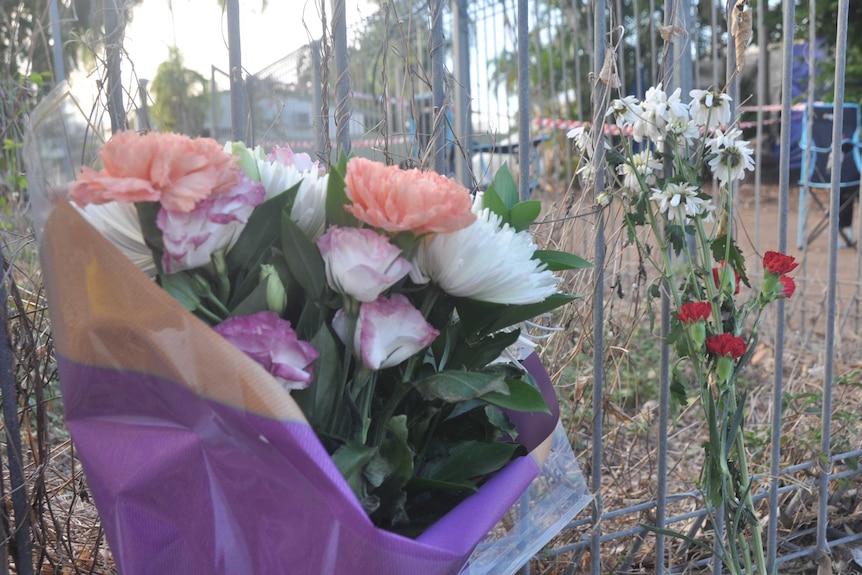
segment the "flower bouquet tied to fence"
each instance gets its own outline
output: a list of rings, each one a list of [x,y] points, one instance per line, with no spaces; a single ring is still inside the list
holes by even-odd
[[[494,555],[521,563],[479,569],[469,554],[525,491],[539,495],[518,513],[545,513],[526,534],[547,542],[589,499],[565,440],[560,444],[557,401],[540,361],[516,350],[529,347],[518,326],[575,298],[560,292],[557,271],[586,267],[586,262],[568,253],[537,249],[529,230],[541,211],[538,201],[520,202],[509,172],[501,170],[491,188],[474,199],[465,187],[437,174],[399,168],[360,158],[343,159],[326,173],[306,155],[282,147],[270,151],[176,134],[118,132],[102,147],[99,167],[83,167],[46,221],[42,249],[69,424],[122,573],[256,573],[282,571],[309,573],[506,572],[527,560],[515,543],[495,549]],[[533,481],[548,463],[559,464],[554,482]]]
[[[750,286],[744,257],[735,240],[733,213],[735,184],[754,166],[751,147],[731,121],[731,98],[716,90],[691,90],[689,103],[682,102],[679,88],[668,94],[660,85],[648,89],[643,100],[628,96],[611,101],[605,116],[621,134],[612,141],[582,128],[569,133],[586,164],[578,172],[588,182],[594,181],[598,170],[603,169],[608,185],[597,196],[600,205],[620,205],[629,243],[637,247],[643,276],[655,269],[657,278],[649,287],[650,297],[663,299],[670,311],[670,323],[665,342],[675,350],[678,359],[671,364],[670,395],[675,406],[687,406],[691,390],[703,406],[708,436],[704,443],[705,460],[699,486],[717,535],[714,546],[662,528],[655,530],[684,538],[711,551],[733,573],[766,573],[761,527],[753,501],[755,487],[749,474],[743,431],[746,391],[738,378],[755,351],[762,313],[770,303],[793,296],[796,284],[789,274],[798,266],[792,257],[771,250],[763,254],[761,288],[746,290],[747,299],[742,301],[741,285]]]

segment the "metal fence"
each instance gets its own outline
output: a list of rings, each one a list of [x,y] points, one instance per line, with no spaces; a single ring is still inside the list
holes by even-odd
[[[696,536],[705,530],[696,479],[678,471],[699,449],[698,424],[670,418],[668,355],[649,333],[637,297],[638,270],[617,234],[613,214],[596,210],[592,190],[582,190],[573,179],[577,164],[565,131],[605,115],[596,81],[608,52],[615,55],[623,92],[642,94],[664,69],[664,85],[684,89],[724,84],[727,55],[721,43],[727,24],[723,2],[631,0],[562,0],[542,3],[523,0],[408,0],[388,2],[357,29],[347,29],[343,0],[322,1],[327,34],[255,74],[245,73],[237,57],[212,69],[209,129],[213,137],[267,145],[286,142],[329,163],[341,150],[452,174],[477,189],[503,160],[517,166],[521,195],[546,198],[550,216],[539,234],[592,259],[597,271],[580,286],[591,296],[566,320],[567,330],[548,345],[548,360],[558,383],[573,443],[591,477],[594,504],[590,512],[572,523],[524,572],[553,563],[561,573],[645,570],[680,572],[702,567],[721,573],[721,565],[693,555],[689,545],[650,533],[642,524],[673,528]],[[770,323],[763,369],[773,372],[770,389],[760,389],[749,417],[753,448],[759,450],[756,485],[771,567],[806,558],[821,560],[834,548],[862,539],[862,535],[840,530],[841,518],[830,515],[851,487],[860,487],[858,422],[862,419],[856,370],[862,282],[859,250],[840,250],[837,222],[832,218],[820,244],[802,242],[803,276],[793,303],[780,302]],[[784,1],[779,8],[784,33],[781,46],[768,48],[762,36],[750,68],[757,72],[732,83],[736,103],[755,93],[757,97],[738,108],[757,145],[757,171],[749,183],[752,201],[739,209],[753,213],[754,236],[745,239],[754,252],[771,248],[787,253],[792,198],[799,185],[791,164],[793,108],[795,3]],[[834,90],[834,123],[840,126],[843,110],[848,0],[839,1]],[[654,373],[636,370],[632,377],[620,377],[620,353],[654,353]],[[789,440],[788,412],[798,412],[809,439],[805,450]],[[238,0],[226,0],[230,46],[238,46]],[[831,215],[839,212],[840,189],[835,181],[824,200]],[[774,217],[775,237],[761,236],[759,223]],[[125,124],[120,104],[113,104],[114,124]],[[117,85],[119,72],[108,70],[107,84]],[[774,183],[775,195],[764,193],[763,181]],[[840,148],[841,133],[833,132],[832,147]],[[810,513],[806,520],[793,519],[802,509]],[[763,30],[763,10],[758,11],[757,28]],[[638,338],[655,345],[638,347]],[[657,320],[667,322],[666,307]]]

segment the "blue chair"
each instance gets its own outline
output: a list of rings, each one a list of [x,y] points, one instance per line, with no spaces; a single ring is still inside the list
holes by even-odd
[[[836,157],[841,161],[840,178],[840,207],[837,220],[840,234],[848,246],[855,245],[852,230],[854,203],[858,196],[862,169],[862,159],[860,153],[860,107],[856,104],[845,104],[843,108],[843,121],[841,147],[837,154],[833,154],[832,146],[833,112],[833,104],[814,104],[812,112],[812,125],[810,142],[807,137],[808,110],[803,117],[803,134],[799,144],[803,152],[800,176],[799,213],[797,244],[801,250],[805,237],[806,187],[831,189],[831,163]],[[827,207],[814,195],[810,196],[823,212],[824,216],[815,226],[808,238],[808,242],[812,241],[828,227],[832,218]]]

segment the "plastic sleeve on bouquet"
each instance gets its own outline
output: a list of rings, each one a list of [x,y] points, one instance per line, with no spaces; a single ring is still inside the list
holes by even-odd
[[[119,572],[125,575],[284,573],[428,575],[459,573],[478,542],[490,532],[497,543],[483,544],[471,564],[471,574],[487,563],[488,550],[505,546],[505,558],[530,554],[548,533],[564,524],[558,509],[554,519],[545,510],[560,481],[570,486],[565,499],[553,502],[568,514],[586,503],[586,493],[577,491],[576,463],[556,441],[543,471],[533,456],[516,459],[415,541],[374,527],[292,399],[267,372],[183,308],[111,245],[64,200],[58,201],[48,219],[42,236],[41,255],[59,364],[66,419],[99,511]],[[513,539],[499,537],[494,527],[531,484],[527,514],[523,498],[513,511],[519,515]],[[524,425],[542,428],[533,443],[545,447],[558,419],[545,417]],[[575,491],[585,498],[576,503]]]

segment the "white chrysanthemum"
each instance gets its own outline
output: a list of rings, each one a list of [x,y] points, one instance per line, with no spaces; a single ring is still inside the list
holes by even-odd
[[[714,156],[707,162],[715,177],[725,184],[731,181],[744,179],[746,170],[754,170],[753,152],[748,141],[741,139],[742,134],[740,130],[732,128],[725,133],[721,130],[715,130],[713,137],[706,142]]]
[[[754,170],[754,164],[751,149],[746,141],[737,141],[734,145],[722,148],[717,153],[708,163],[716,178],[724,184],[734,180],[742,180],[745,176],[745,170]]]
[[[286,164],[274,159],[268,159],[260,147],[256,147],[252,153],[256,161],[262,183],[266,190],[266,200],[276,196],[291,188],[301,181],[291,212],[291,218],[313,241],[324,231],[325,219],[325,203],[329,174],[321,176],[316,163],[309,170],[301,170],[295,165]]]
[[[728,124],[731,118],[730,109],[731,98],[726,94],[719,92],[708,90],[691,90],[690,93],[692,100],[690,104],[690,109],[692,120],[699,126],[704,126],[708,129]]]
[[[714,130],[713,134],[706,142],[712,153],[716,153],[723,148],[735,146],[742,139],[742,132],[736,127],[730,128],[725,131],[718,129]]]
[[[596,180],[597,170],[595,165],[590,159],[582,162],[583,165],[576,171],[576,175],[580,178],[583,186],[591,185]]]
[[[88,222],[100,231],[102,235],[112,243],[131,261],[151,277],[155,277],[157,271],[153,258],[152,251],[145,245],[136,208],[133,203],[119,202],[114,201],[98,205],[92,203],[82,208],[72,201],[71,203]]]
[[[668,122],[666,128],[667,133],[676,136],[677,140],[682,140],[688,143],[692,142],[700,137],[700,131],[698,125],[693,121],[684,116],[673,116]]]
[[[665,213],[669,221],[683,224],[690,219],[708,213],[710,201],[698,197],[696,186],[682,183],[669,183],[664,190],[653,188],[653,193],[650,199],[658,202],[660,212]]]
[[[640,110],[639,104],[635,96],[630,95],[620,99],[612,100],[605,116],[611,116],[618,127],[622,129],[627,125],[632,125],[638,120],[636,112]]]
[[[645,184],[650,186],[655,184],[656,180],[656,174],[662,170],[663,166],[662,162],[649,150],[645,150],[632,156],[631,163],[627,162],[621,164],[617,166],[617,173],[623,176],[623,187],[628,190],[638,192],[641,188],[638,174],[640,174]]]
[[[591,142],[589,130],[586,126],[579,126],[572,129],[567,132],[567,137],[573,140],[575,147],[579,153],[589,155],[591,147]]]
[[[641,104],[643,112],[634,124],[633,136],[636,141],[641,142],[645,136],[654,141],[664,141],[668,122],[676,118],[684,118],[688,121],[688,105],[681,102],[680,97],[681,91],[678,87],[671,95],[667,95],[660,84],[647,90],[645,97]]]
[[[479,213],[476,221],[466,228],[455,232],[429,235],[422,240],[413,261],[413,269],[410,273],[411,280],[418,283],[434,282],[450,295],[501,304],[524,304],[540,302],[555,293],[559,279],[541,263],[533,258],[536,247],[528,231],[517,232],[507,224],[502,224],[501,217],[486,209]]]

